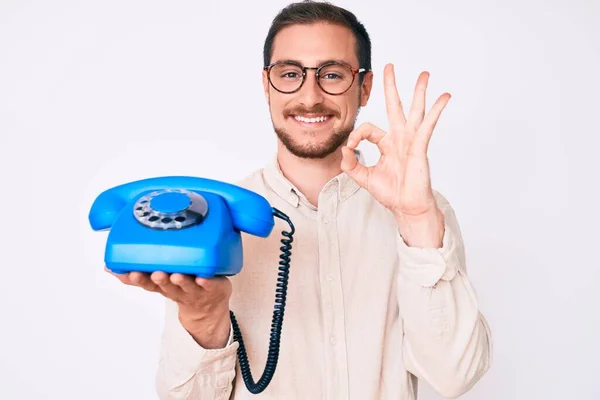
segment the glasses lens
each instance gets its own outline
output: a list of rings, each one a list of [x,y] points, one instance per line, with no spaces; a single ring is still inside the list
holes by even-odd
[[[353,71],[347,66],[339,64],[332,64],[330,65],[326,65],[321,68],[319,72],[319,82],[322,88],[327,92],[333,94],[341,94],[349,89],[353,82]]]
[[[278,90],[284,92],[292,92],[298,89],[302,82],[302,69],[297,65],[281,63],[272,67],[270,71],[270,79],[273,86]]]

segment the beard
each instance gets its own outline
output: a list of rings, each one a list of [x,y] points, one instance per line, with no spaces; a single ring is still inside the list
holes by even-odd
[[[308,143],[302,144],[298,143],[288,131],[281,127],[274,126],[274,129],[279,139],[289,152],[296,156],[296,157],[308,159],[319,159],[324,158],[335,152],[335,151],[347,141],[348,137],[354,128],[354,123],[351,126],[345,127],[339,130],[334,130],[328,138],[323,142],[309,141]],[[303,135],[310,136],[312,132],[308,131],[303,133]]]
[[[327,139],[321,142],[316,141],[309,141],[303,144],[299,143],[286,129],[281,126],[276,126],[272,119],[274,130],[278,138],[289,152],[297,157],[307,159],[322,159],[332,154],[346,142],[350,134],[354,129],[356,118],[355,120],[344,126],[331,132]],[[336,113],[317,107],[312,110],[297,109],[289,111],[284,114],[286,118],[290,115],[294,114],[311,113],[316,113],[329,114],[332,118],[337,116]],[[317,136],[313,132],[307,130],[302,132],[302,136],[313,137]]]

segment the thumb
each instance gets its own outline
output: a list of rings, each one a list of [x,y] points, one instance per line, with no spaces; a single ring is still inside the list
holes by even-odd
[[[342,156],[341,167],[342,171],[348,174],[360,187],[366,188],[367,182],[368,180],[369,168],[361,164],[358,160],[353,150],[346,146],[342,146]]]

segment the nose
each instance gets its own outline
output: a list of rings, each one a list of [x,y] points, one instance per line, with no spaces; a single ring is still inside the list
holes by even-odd
[[[317,104],[322,103],[324,99],[324,92],[320,88],[317,81],[316,76],[314,72],[309,70],[306,77],[305,81],[301,88],[298,92],[298,99],[301,104],[308,108],[311,108]]]

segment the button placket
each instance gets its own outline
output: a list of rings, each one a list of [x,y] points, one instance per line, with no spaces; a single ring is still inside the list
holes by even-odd
[[[329,328],[326,332],[333,363],[332,368],[334,382],[336,382],[335,393],[340,394],[348,392],[348,372],[345,339],[344,303],[341,276],[341,270],[336,216],[339,202],[338,192],[339,188],[335,185],[331,185],[322,200],[320,199],[319,208],[321,224],[320,229],[327,244],[327,258],[326,263],[322,265],[323,290],[327,292],[331,301],[330,307],[331,313],[331,319],[327,325]]]
[[[327,374],[326,381],[328,382],[327,397],[333,399],[339,392],[339,388],[337,385],[339,373],[337,365],[337,356],[331,343],[334,336],[338,310],[336,305],[337,301],[332,286],[326,276],[331,275],[330,266],[335,262],[336,254],[332,250],[332,240],[335,240],[335,232],[332,228],[332,221],[334,221],[332,210],[335,210],[336,196],[331,195],[336,192],[335,182],[331,182],[323,191],[319,197],[316,224],[317,222],[319,258],[319,271],[321,285],[323,325],[324,342],[329,344],[325,352],[326,354],[325,359],[326,361],[325,370]]]

